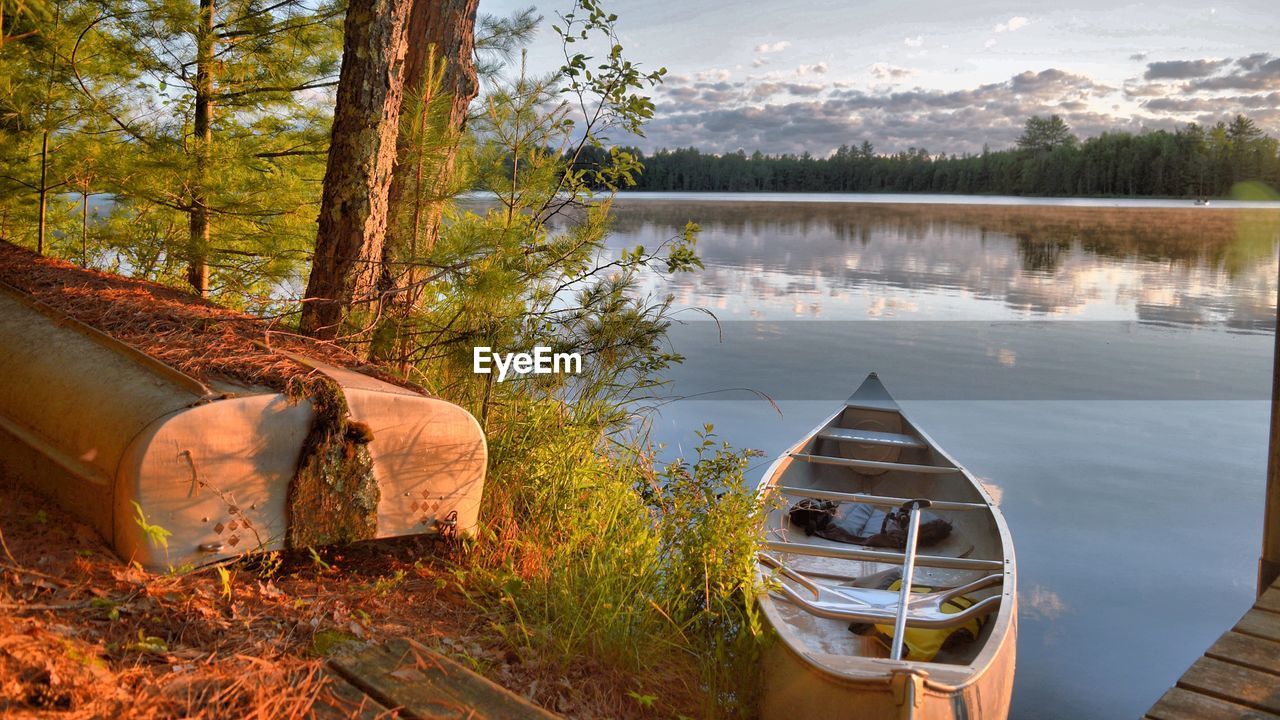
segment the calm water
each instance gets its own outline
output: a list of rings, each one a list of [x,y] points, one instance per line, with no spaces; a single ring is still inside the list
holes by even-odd
[[[684,323],[672,329],[672,345],[689,359],[670,373],[673,394],[689,398],[664,405],[654,431],[672,456],[689,447],[693,429],[711,421],[722,438],[775,455],[820,421],[872,370],[877,371],[917,423],[997,492],[1013,532],[1020,570],[1020,638],[1014,718],[1137,718],[1250,605],[1260,538],[1280,212],[1156,202],[1082,208],[1079,202],[908,204],[830,202],[832,196],[650,196],[620,199],[613,245],[654,247],[695,219],[703,228],[698,247],[707,269],[697,274],[646,278],[648,292],[673,295]],[[778,403],[779,412],[749,391],[765,393]],[[714,311],[718,324],[692,308]]]

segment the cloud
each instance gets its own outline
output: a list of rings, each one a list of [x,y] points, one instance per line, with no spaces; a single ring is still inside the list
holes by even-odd
[[[826,62],[821,62],[811,65],[801,65],[797,67],[796,74],[801,76],[813,74],[821,75],[827,73],[829,68]]]
[[[1210,77],[1201,77],[1188,84],[1187,89],[1193,91],[1208,91],[1231,90],[1261,91],[1280,90],[1280,58],[1266,53],[1258,53],[1238,59],[1226,72]]]
[[[708,83],[695,94],[660,92],[655,119],[647,125],[643,149],[695,146],[711,152],[759,149],[767,153],[800,152],[824,153],[841,145],[870,140],[883,152],[923,147],[945,152],[980,152],[985,142],[994,147],[1010,147],[1021,132],[1027,116],[1060,113],[1078,134],[1090,135],[1123,127],[1134,130],[1159,121],[1153,118],[1116,118],[1096,111],[1099,100],[1117,92],[1116,88],[1058,68],[1018,73],[1003,81],[963,90],[947,91],[917,88],[903,91],[871,90],[820,82],[796,83],[774,78],[726,84]],[[721,97],[738,97],[737,101],[713,102]]]
[[[1123,90],[1125,96],[1130,99],[1146,97],[1156,97],[1165,96],[1177,92],[1177,87],[1173,85],[1158,83],[1141,83],[1135,80],[1130,80],[1125,83]]]
[[[797,96],[811,96],[819,94],[826,90],[825,86],[819,84],[797,83],[789,83],[784,86],[790,94]]]
[[[1255,53],[1241,58],[1177,60],[1148,63],[1142,78],[1148,81],[1157,80],[1166,82],[1141,84],[1134,81],[1126,82],[1126,94],[1132,97],[1178,95],[1227,91],[1241,91],[1264,92],[1280,90],[1280,58],[1267,53]]]
[[[1207,97],[1170,97],[1156,98],[1142,102],[1143,107],[1151,111],[1182,113],[1204,113],[1233,115],[1238,111],[1275,110],[1280,108],[1280,91],[1262,95],[1246,95]]]
[[[993,38],[988,38],[984,44],[984,48],[989,49],[993,47],[997,44],[997,40]]]
[[[1268,65],[1274,63],[1274,60],[1270,54],[1266,53],[1257,53],[1241,58],[1236,61],[1237,66],[1248,71],[1255,71],[1264,68]]]
[[[754,52],[758,54],[764,54],[780,52],[790,47],[791,43],[788,41],[779,41],[772,44],[761,44],[754,47]]]
[[[1146,79],[1141,75],[1126,79],[1121,87],[1057,67],[1013,73],[1003,80],[960,89],[905,88],[897,82],[914,72],[885,62],[867,66],[862,83],[829,80],[826,64],[801,66],[790,73],[776,72],[735,81],[714,71],[660,87],[655,96],[656,116],[646,127],[647,138],[635,141],[647,152],[663,147],[695,147],[712,152],[751,151],[824,154],[843,144],[855,145],[869,139],[880,152],[898,152],[913,147],[948,153],[980,152],[985,144],[995,149],[1012,146],[1030,115],[1060,114],[1081,138],[1112,131],[1173,130],[1191,120],[1208,126],[1241,112],[1249,116],[1268,134],[1280,134],[1280,58],[1266,52],[1208,63],[1221,63],[1205,77]],[[1189,66],[1159,65],[1154,74],[1205,72],[1188,59]]]
[[[1149,63],[1143,77],[1148,80],[1171,79],[1176,80],[1180,79],[1203,78],[1211,75],[1231,61],[1229,59],[1223,60],[1200,59],[1201,60],[1193,60],[1166,61]]]
[[[762,100],[767,99],[776,95],[785,93],[795,96],[814,96],[820,94],[828,88],[824,85],[809,83],[779,82],[766,81],[760,83],[753,88],[750,94],[753,99]]]
[[[994,32],[999,33],[1016,31],[1029,24],[1028,18],[1021,16],[1016,16],[1011,18],[1006,22],[997,24],[994,28]]]
[[[1070,73],[1052,67],[1038,73],[1029,71],[1013,76],[1009,83],[1011,89],[1017,94],[1045,98],[1059,96],[1066,97],[1071,96],[1082,98],[1091,95],[1106,95],[1117,89],[1094,81],[1085,76]]]
[[[924,38],[922,35],[918,35],[913,38],[911,37],[904,38],[903,42],[905,46],[912,48],[920,48],[924,43]]]
[[[917,71],[878,62],[872,65],[870,69],[871,75],[878,79],[896,80],[908,78],[915,75]]]
[[[1140,52],[1129,55],[1129,59],[1133,61],[1144,61],[1148,57],[1148,53],[1144,52]]]
[[[696,74],[695,79],[703,82],[712,80],[721,81],[727,80],[731,75],[728,69],[710,69],[712,70],[703,71]]]

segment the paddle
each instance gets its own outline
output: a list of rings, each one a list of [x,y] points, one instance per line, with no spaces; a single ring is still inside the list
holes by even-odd
[[[920,520],[920,510],[931,506],[931,501],[927,499],[914,499],[903,504],[902,509],[909,512],[907,536],[904,550],[905,558],[902,571],[899,605],[895,620],[893,638],[891,649],[891,660],[901,660],[905,637],[906,623],[917,545],[917,536]]]

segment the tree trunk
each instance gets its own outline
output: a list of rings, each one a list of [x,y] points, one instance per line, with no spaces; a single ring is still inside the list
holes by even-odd
[[[442,131],[456,135],[460,134],[465,124],[468,108],[479,89],[474,59],[474,37],[478,0],[415,0],[410,16],[408,33],[409,45],[405,60],[405,88],[411,92],[426,92],[425,81],[429,73],[429,63],[445,61],[439,92],[448,96],[449,109]],[[389,204],[391,219],[403,221],[389,227],[383,254],[384,268],[391,280],[389,289],[413,284],[412,272],[395,266],[395,260],[430,250],[438,238],[443,202],[432,200],[441,196],[452,178],[457,144],[451,141],[434,160],[438,165],[426,168],[425,158],[414,152],[413,138],[404,129],[414,123],[402,117],[397,149],[399,161],[391,184]],[[425,129],[429,97],[419,106],[424,117],[416,119],[419,127]]]
[[[323,339],[335,339],[353,305],[375,298],[387,220],[387,196],[396,154],[397,123],[403,96],[403,65],[410,0],[350,0],[345,22],[344,50],[319,219],[317,241],[300,324],[301,332]]]
[[[197,57],[195,91],[194,135],[196,172],[189,215],[189,231],[187,279],[195,291],[202,296],[207,294],[209,281],[208,252],[211,234],[207,192],[207,178],[212,132],[212,96],[213,92],[212,67],[214,56],[214,11],[213,0],[200,0],[201,22],[197,35]]]
[[[39,207],[37,253],[43,256],[46,236],[46,221],[48,188],[47,181],[49,132],[46,128],[42,134],[40,170],[40,184],[38,190]]]
[[[82,253],[82,267],[87,267],[87,239],[88,198],[90,194],[87,182],[85,186],[82,190],[82,205],[81,209],[82,231],[81,235]]]

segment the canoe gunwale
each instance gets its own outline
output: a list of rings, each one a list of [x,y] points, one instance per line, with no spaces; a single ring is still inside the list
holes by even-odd
[[[95,343],[140,365],[196,396],[195,403],[213,400],[218,396],[210,387],[200,380],[177,369],[73,317],[54,308],[36,297],[0,280],[0,291],[51,320],[56,326],[73,330]]]

